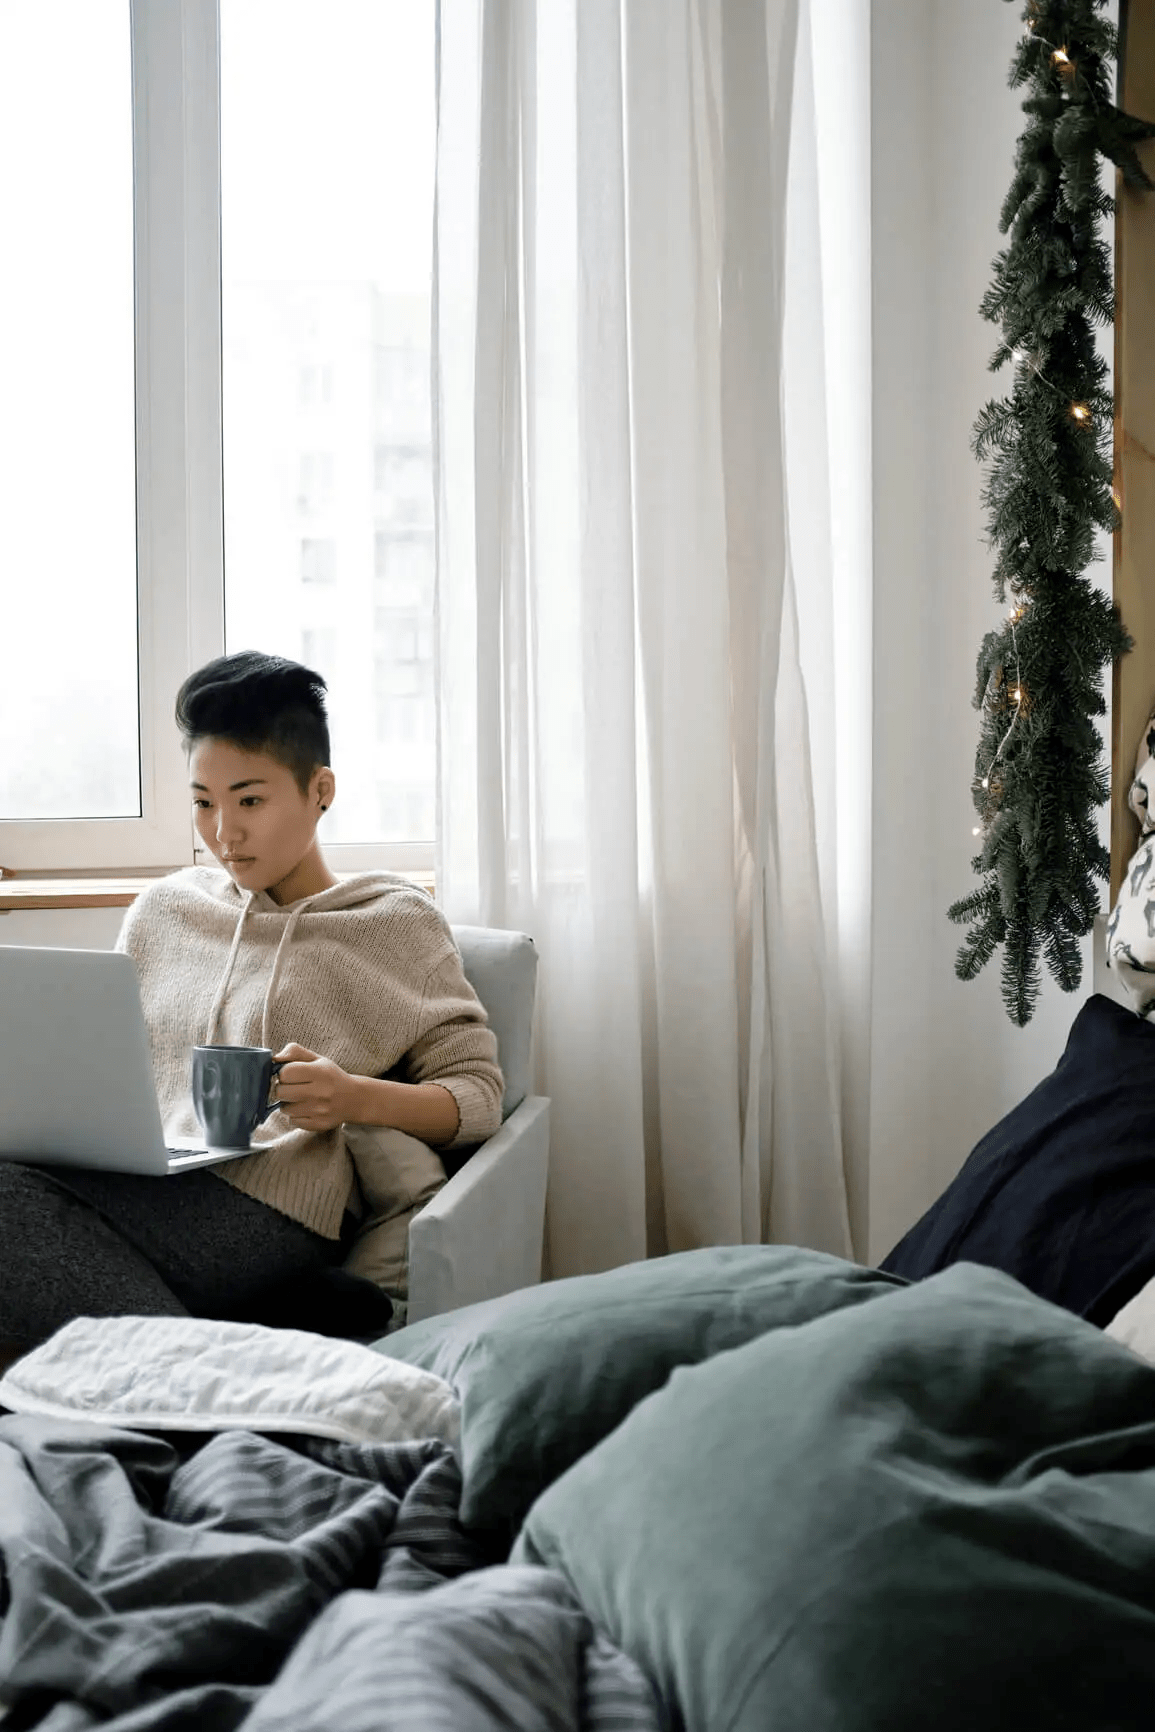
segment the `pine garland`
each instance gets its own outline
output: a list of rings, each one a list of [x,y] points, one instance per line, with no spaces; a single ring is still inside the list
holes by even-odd
[[[1001,212],[1000,232],[1010,236],[980,310],[1003,331],[990,370],[1014,364],[1010,397],[988,402],[975,423],[972,449],[988,466],[984,490],[997,600],[1012,607],[1001,629],[988,633],[978,654],[975,705],[983,712],[973,783],[982,844],[971,865],[984,884],[948,909],[951,920],[972,928],[957,955],[956,972],[972,980],[1002,944],[1002,993],[1009,1017],[1021,1027],[1031,1018],[1039,993],[1041,956],[1064,991],[1077,989],[1082,973],[1078,940],[1091,930],[1110,857],[1098,838],[1095,811],[1110,795],[1095,718],[1105,713],[1102,673],[1131,644],[1116,609],[1084,573],[1098,554],[1094,531],[1115,529],[1118,518],[1112,490],[1113,401],[1093,327],[1113,321],[1112,261],[1099,224],[1115,207],[1099,182],[1099,157],[1114,161],[1129,186],[1152,186],[1135,153],[1135,142],[1155,135],[1155,127],[1123,114],[1111,101],[1108,71],[1118,53],[1117,31],[1099,14],[1106,0],[1030,0],[1008,82],[1029,87],[1013,180]]]

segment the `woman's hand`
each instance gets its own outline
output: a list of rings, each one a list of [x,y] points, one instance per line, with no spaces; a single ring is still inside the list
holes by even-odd
[[[458,1104],[451,1091],[438,1083],[410,1084],[346,1073],[339,1065],[293,1042],[273,1056],[284,1065],[279,1076],[277,1102],[294,1127],[321,1133],[345,1123],[399,1128],[434,1146],[450,1142],[456,1136],[460,1120]]]
[[[320,1056],[296,1043],[290,1043],[275,1055],[276,1060],[284,1064],[278,1079],[277,1103],[289,1118],[293,1126],[313,1132],[328,1131],[345,1122],[355,1122],[363,1079],[351,1076],[332,1060]]]

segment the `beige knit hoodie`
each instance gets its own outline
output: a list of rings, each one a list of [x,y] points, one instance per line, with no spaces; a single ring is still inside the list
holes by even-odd
[[[405,879],[383,872],[364,873],[282,908],[265,892],[242,891],[224,871],[193,866],[155,883],[129,908],[116,946],[136,962],[166,1140],[171,1142],[200,1135],[191,1099],[191,1050],[197,1044],[302,1045],[356,1075],[377,1076],[392,1071],[409,1083],[437,1082],[455,1095],[461,1119],[452,1147],[482,1141],[499,1127],[503,1081],[484,1008],[466,980],[448,923],[425,893]],[[321,1134],[294,1128],[278,1110],[253,1134],[260,1151],[213,1169],[230,1183],[330,1239],[339,1237],[344,1210],[356,1197],[354,1166],[340,1128]]]

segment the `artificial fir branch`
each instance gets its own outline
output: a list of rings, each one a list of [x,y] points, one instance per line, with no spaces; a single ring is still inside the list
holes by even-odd
[[[986,403],[975,424],[972,449],[987,468],[984,489],[997,599],[1013,609],[1001,629],[987,634],[978,655],[975,703],[982,716],[973,785],[982,847],[971,863],[983,886],[949,908],[950,919],[971,928],[955,963],[959,978],[972,979],[1003,945],[1002,993],[1009,1016],[1021,1026],[1031,1018],[1040,987],[1040,957],[1063,990],[1075,990],[1082,976],[1078,940],[1092,928],[1110,858],[1099,841],[1094,810],[1109,797],[1095,718],[1104,714],[1103,671],[1131,645],[1117,612],[1084,573],[1097,555],[1094,532],[1116,528],[1111,455],[1113,402],[1093,328],[1114,318],[1111,261],[1099,224],[1115,207],[1099,182],[1100,158],[1115,162],[1128,186],[1152,188],[1134,149],[1155,127],[1123,113],[1111,102],[1108,69],[1117,57],[1117,30],[1100,15],[1106,0],[1029,0],[1009,83],[1029,86],[1013,178],[1001,212],[1000,231],[1010,237],[979,310],[1003,332],[990,369],[1014,365],[1010,397]]]

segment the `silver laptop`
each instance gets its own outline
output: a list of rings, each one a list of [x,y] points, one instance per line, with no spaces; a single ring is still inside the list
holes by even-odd
[[[150,1175],[173,1174],[238,1156],[237,1152],[208,1149],[201,1140],[166,1147],[134,961],[117,952],[0,946],[0,1159],[52,1163]]]

